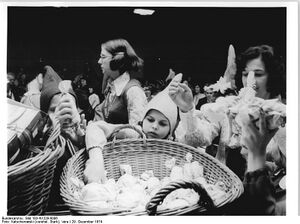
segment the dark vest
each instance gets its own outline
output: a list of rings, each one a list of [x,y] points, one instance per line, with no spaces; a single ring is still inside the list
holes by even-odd
[[[127,124],[129,123],[127,105],[127,90],[134,86],[138,86],[141,87],[141,85],[139,81],[135,79],[131,79],[124,88],[120,96],[116,96],[116,97],[112,103],[113,104],[108,106],[108,114],[105,114],[105,110],[106,110],[103,106],[102,108],[102,112],[104,116],[104,120],[109,123],[116,124]]]

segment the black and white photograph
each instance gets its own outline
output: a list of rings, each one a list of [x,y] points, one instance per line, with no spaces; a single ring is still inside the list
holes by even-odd
[[[287,3],[273,4],[254,2],[246,4],[203,4],[178,2],[171,4],[145,3],[126,4],[121,2],[108,4],[53,2],[8,4],[1,10],[6,12],[5,33],[4,71],[8,75],[5,83],[6,96],[2,105],[7,106],[6,124],[7,138],[7,150],[2,162],[5,190],[2,215],[4,220],[10,217],[50,216],[57,220],[63,217],[118,216],[288,216],[290,208],[299,203],[287,204],[287,195],[298,198],[298,162],[294,155],[287,156],[287,145],[298,149],[297,140],[288,143],[287,127],[297,126],[297,118],[286,110],[298,96],[287,94],[289,80],[297,80],[297,72],[289,68],[291,58],[290,49],[292,45],[289,38],[291,5]],[[287,183],[287,175],[295,185],[291,189]],[[293,169],[287,169],[288,163],[293,163]],[[297,111],[297,102],[291,106]],[[298,138],[296,129],[292,136]]]

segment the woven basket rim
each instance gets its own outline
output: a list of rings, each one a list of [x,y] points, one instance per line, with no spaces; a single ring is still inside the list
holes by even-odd
[[[63,147],[61,146],[65,143],[60,143],[60,145],[56,145],[53,150],[49,147],[48,147],[36,155],[27,159],[20,161],[17,163],[10,166],[8,166],[8,175],[9,177],[22,174],[38,167],[45,165],[45,164],[50,163],[58,157],[60,157],[63,152],[63,150],[59,150]],[[64,138],[61,136],[59,136],[59,138]]]
[[[231,202],[240,196],[243,192],[243,185],[240,179],[230,169],[215,158],[210,155],[199,150],[191,146],[181,143],[168,140],[156,139],[137,139],[122,139],[120,140],[116,140],[112,142],[109,142],[104,146],[103,151],[109,150],[113,150],[112,145],[113,147],[131,144],[139,145],[156,144],[167,144],[187,148],[195,153],[198,153],[206,159],[212,161],[215,165],[217,167],[221,169],[230,176],[231,180],[236,183],[235,190],[232,186],[231,195],[222,203],[220,203],[217,207],[223,206],[223,205]],[[76,165],[78,166],[77,161],[83,159],[81,158],[86,152],[85,148],[83,148],[70,158],[64,168],[64,170],[61,176],[60,184],[61,194],[65,202],[69,207],[71,211],[75,211],[75,213],[83,215],[98,215],[111,214],[111,213],[99,212],[99,209],[92,208],[85,202],[77,198],[72,195],[72,190],[70,186],[71,183],[67,179],[69,175],[71,175],[72,171],[77,168]],[[168,214],[177,214],[177,211],[181,210],[181,208],[167,210],[156,212],[161,215]],[[121,215],[147,215],[146,211],[142,212],[136,212],[132,211],[130,212],[121,213]],[[204,209],[199,204],[195,204],[194,210],[200,209],[198,210]],[[183,208],[182,212],[183,214],[185,210]]]

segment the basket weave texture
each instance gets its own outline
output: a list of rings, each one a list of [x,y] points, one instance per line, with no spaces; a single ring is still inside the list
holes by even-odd
[[[17,163],[8,167],[8,190],[7,215],[43,215],[48,204],[49,195],[52,184],[52,182],[57,160],[61,157],[65,149],[65,140],[60,134],[60,126],[58,121],[54,121],[54,128],[43,150],[36,153],[31,157]]]
[[[193,161],[197,161],[204,166],[204,176],[208,183],[213,184],[221,180],[226,186],[226,197],[214,207],[219,207],[231,202],[240,196],[243,192],[243,185],[239,178],[227,167],[211,156],[187,145],[167,140],[149,139],[136,139],[114,140],[106,144],[103,149],[104,164],[108,178],[113,178],[117,180],[121,177],[119,166],[121,164],[128,164],[132,166],[132,174],[140,176],[144,171],[153,170],[155,176],[160,179],[170,175],[170,170],[165,167],[165,162],[173,157],[176,158],[176,165],[182,165],[185,161],[185,157],[188,152],[193,155]],[[125,210],[114,210],[104,209],[100,210],[89,205],[74,195],[77,188],[70,179],[76,177],[83,180],[83,172],[85,168],[85,163],[89,156],[84,148],[75,154],[67,163],[62,174],[60,184],[61,190],[61,194],[65,202],[69,207],[72,214],[89,215],[148,215],[147,210],[140,212]],[[185,214],[192,211],[197,211],[197,215],[208,209],[199,204],[188,207],[156,211],[156,215],[176,215]]]

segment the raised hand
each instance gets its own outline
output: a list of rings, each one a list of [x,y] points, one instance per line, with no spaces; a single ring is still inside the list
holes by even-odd
[[[70,128],[63,129],[62,131],[62,135],[67,138],[71,140],[74,145],[78,146],[82,146],[84,142],[84,138],[86,126],[86,120],[84,115],[80,116],[76,107],[75,101],[72,97],[71,95],[61,98],[60,102],[55,111],[55,116],[56,116],[62,125],[65,121],[69,119],[73,124],[74,122],[74,127]]]
[[[69,94],[65,94],[67,95],[63,95],[55,111],[55,115],[62,124],[66,119],[70,119],[75,123],[81,122],[80,121],[80,117],[77,109],[76,106],[75,100],[73,96]]]
[[[169,95],[170,97],[179,108],[182,112],[187,112],[191,110],[194,106],[193,99],[193,95],[191,89],[185,84],[181,83],[182,78],[182,74],[180,73],[173,78],[168,87],[169,89]]]
[[[266,148],[268,144],[279,128],[270,131],[267,127],[264,111],[260,107],[257,112],[253,110],[249,113],[250,110],[245,110],[240,113],[242,124],[242,131],[241,142],[244,147],[248,150],[248,171],[253,171],[257,169],[261,168],[265,165],[266,155]],[[258,112],[258,119],[257,117],[257,113]],[[256,116],[253,115],[256,113]]]

